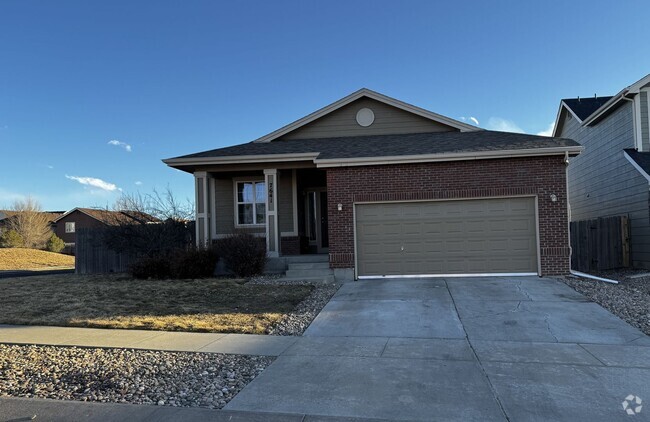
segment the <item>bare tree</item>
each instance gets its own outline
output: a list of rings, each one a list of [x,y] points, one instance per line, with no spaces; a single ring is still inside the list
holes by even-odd
[[[7,229],[16,231],[22,238],[24,242],[24,247],[31,248],[43,248],[52,234],[50,216],[42,211],[41,205],[29,195],[26,199],[15,201],[11,208],[16,213],[9,219]]]

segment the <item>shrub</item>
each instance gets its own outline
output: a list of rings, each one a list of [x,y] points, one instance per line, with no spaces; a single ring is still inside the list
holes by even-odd
[[[129,271],[134,278],[143,279],[189,279],[210,277],[214,275],[216,264],[218,260],[218,256],[214,250],[210,249],[179,249],[162,254],[142,256],[138,259],[129,267]]]
[[[199,249],[193,248],[188,250],[178,250],[172,253],[170,261],[170,277],[176,279],[183,279],[206,278],[214,275],[218,259],[218,255],[214,249]]]
[[[169,258],[164,255],[157,255],[155,256],[142,256],[129,266],[129,272],[134,278],[141,279],[165,279],[170,277],[170,265]]]
[[[220,257],[224,260],[226,267],[239,277],[249,277],[262,274],[267,260],[266,253],[266,245],[263,239],[254,236],[246,233],[238,233],[219,240],[215,243],[215,248]]]
[[[46,250],[50,251],[51,252],[60,253],[65,248],[65,244],[63,240],[54,234],[52,234],[52,235],[48,240],[46,244]]]
[[[0,247],[7,248],[24,247],[24,242],[23,238],[16,230],[10,229],[12,230],[7,230],[3,232],[0,236]]]

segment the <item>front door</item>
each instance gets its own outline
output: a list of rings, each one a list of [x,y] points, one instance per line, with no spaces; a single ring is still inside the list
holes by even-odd
[[[306,200],[307,214],[307,232],[309,240],[310,249],[314,250],[317,253],[327,253],[329,245],[328,232],[327,192],[323,190],[310,190],[306,192],[307,196]]]

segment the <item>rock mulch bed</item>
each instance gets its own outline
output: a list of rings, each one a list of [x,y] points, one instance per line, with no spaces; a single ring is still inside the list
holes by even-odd
[[[122,349],[107,349],[68,347],[0,345],[0,396],[31,397],[54,399],[162,405],[185,407],[221,408],[273,361],[273,357],[227,355],[221,354],[165,352]]]
[[[562,280],[571,287],[584,295],[590,300],[597,303],[646,334],[650,336],[650,276],[638,278],[629,278],[636,274],[648,273],[648,270],[623,270],[602,272],[595,275],[620,281],[618,285],[589,279],[567,277]]]
[[[299,281],[284,281],[276,277],[265,276],[253,279],[249,283],[254,284],[281,285],[314,285],[314,290],[294,310],[288,313],[279,321],[267,329],[267,334],[271,335],[294,336],[301,336],[318,314],[340,287],[341,283],[332,283],[314,284],[313,282]]]

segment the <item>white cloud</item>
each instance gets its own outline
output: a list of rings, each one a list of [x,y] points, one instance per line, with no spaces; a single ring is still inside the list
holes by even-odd
[[[124,148],[127,152],[131,152],[132,150],[132,146],[124,142],[117,140],[112,140],[108,142],[109,145],[118,146]]]
[[[460,120],[464,122],[470,121],[472,123],[477,126],[479,125],[479,122],[477,118],[472,116],[468,116],[470,117],[460,117]]]
[[[141,181],[137,181],[136,180],[135,185],[140,186],[144,183]]]
[[[546,129],[542,131],[537,133],[538,136],[552,136],[555,122],[553,120]]]
[[[47,165],[47,168],[50,169],[54,169],[54,166],[50,165]]]
[[[65,175],[66,178],[76,181],[80,184],[98,188],[107,191],[111,192],[113,191],[120,190],[115,184],[108,182],[98,178],[88,177],[82,177]]]
[[[487,128],[490,130],[519,133],[526,133],[517,125],[513,121],[497,117],[490,117]]]

